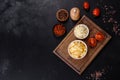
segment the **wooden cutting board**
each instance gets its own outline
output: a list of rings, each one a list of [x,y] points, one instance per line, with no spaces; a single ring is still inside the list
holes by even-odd
[[[111,36],[97,25],[91,20],[86,16],[84,15],[81,19],[76,25],[82,23],[87,25],[90,31],[90,32],[89,36],[85,39],[83,41],[87,44],[88,48],[88,52],[86,56],[83,58],[79,60],[76,60],[70,57],[67,50],[69,43],[74,40],[79,40],[74,36],[73,32],[73,29],[71,29],[71,30],[67,35],[60,43],[53,51],[54,54],[56,55],[68,65],[79,74],[81,74],[87,67],[92,61],[96,56],[103,48],[109,41],[111,38]],[[89,47],[87,43],[87,39],[90,37],[93,37],[97,31],[98,33],[99,31],[103,33],[104,33],[105,37],[106,37],[103,41],[99,42],[97,42],[97,46],[93,48]]]

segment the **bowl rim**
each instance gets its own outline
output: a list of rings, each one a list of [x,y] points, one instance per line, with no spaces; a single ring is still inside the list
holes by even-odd
[[[88,26],[86,24],[80,23],[82,24],[77,24],[74,28],[74,36],[79,39],[83,39],[87,38],[90,32]],[[86,28],[88,32],[87,33],[85,37],[81,38],[77,36],[76,37],[75,31],[76,26],[77,27],[80,26]]]
[[[80,40],[74,40],[70,42],[68,46],[68,53],[71,58],[78,60],[84,58],[87,54],[88,50],[88,46],[87,45],[84,41]],[[69,49],[69,48],[71,44],[72,43],[77,41],[82,42],[85,46],[87,51],[86,52],[83,56],[79,58],[75,58],[71,56]]]

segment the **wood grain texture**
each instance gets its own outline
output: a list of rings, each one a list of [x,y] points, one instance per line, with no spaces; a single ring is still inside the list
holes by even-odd
[[[87,43],[87,39],[90,37],[92,37],[96,34],[95,33],[100,31],[101,32],[105,35],[106,38],[102,41],[97,43],[97,46],[93,48],[92,48],[88,46],[88,51],[87,55],[83,58],[78,60],[76,60],[70,57],[68,53],[68,48],[67,50],[69,43],[70,45],[70,42],[77,39],[78,40],[74,35],[73,30],[72,28],[71,30],[67,35],[60,43],[53,51],[54,54],[56,55],[68,65],[80,75],[82,74],[82,73],[92,61],[103,48],[109,41],[111,38],[111,36],[97,25],[86,16],[84,15],[81,19],[76,25],[82,23],[87,25],[90,31],[89,35],[86,39],[82,40],[88,45]]]

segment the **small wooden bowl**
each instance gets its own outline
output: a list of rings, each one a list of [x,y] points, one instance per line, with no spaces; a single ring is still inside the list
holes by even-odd
[[[58,21],[63,22],[67,21],[67,20],[69,16],[69,14],[67,10],[65,9],[59,9],[56,13],[56,17]]]
[[[65,35],[66,33],[66,27],[62,24],[58,24],[60,23],[54,25],[52,30],[55,37],[60,37]],[[63,33],[58,33],[58,32],[62,32]],[[60,26],[60,27],[59,28],[59,26]],[[57,30],[57,31],[56,32],[56,30]]]

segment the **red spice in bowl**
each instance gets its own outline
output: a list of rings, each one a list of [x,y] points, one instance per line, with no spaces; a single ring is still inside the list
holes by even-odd
[[[54,24],[53,31],[54,35],[57,37],[63,36],[65,34],[66,30],[65,26],[64,26],[61,24],[56,24],[55,26]]]

